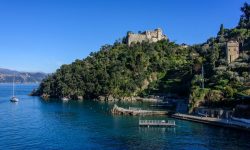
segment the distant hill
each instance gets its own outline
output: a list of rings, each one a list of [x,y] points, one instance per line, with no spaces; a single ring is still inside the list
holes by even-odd
[[[15,82],[20,83],[32,83],[41,82],[47,75],[47,74],[40,72],[21,72],[13,70],[6,69],[2,68],[0,68],[0,83],[9,83],[13,81],[13,77],[15,74]]]

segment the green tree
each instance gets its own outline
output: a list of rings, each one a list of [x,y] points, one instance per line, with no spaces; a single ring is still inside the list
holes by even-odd
[[[228,86],[226,86],[225,89],[225,93],[226,97],[232,98],[234,94],[234,89],[232,87]]]
[[[220,36],[224,36],[224,31],[225,33],[224,29],[225,31],[224,27],[224,26],[225,25],[221,24],[220,29],[217,35]]]
[[[239,25],[239,27],[244,28],[248,29],[247,30],[247,32],[250,28],[250,5],[248,3],[244,3],[244,5],[245,6],[241,7],[241,10],[243,13],[240,20]]]

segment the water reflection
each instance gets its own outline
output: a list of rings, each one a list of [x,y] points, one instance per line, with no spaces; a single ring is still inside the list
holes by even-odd
[[[170,133],[175,134],[176,132],[176,127],[139,127],[139,133],[142,134],[153,134],[151,133],[156,134],[161,134]]]

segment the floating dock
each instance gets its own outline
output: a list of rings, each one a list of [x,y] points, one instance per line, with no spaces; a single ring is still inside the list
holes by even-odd
[[[139,120],[139,126],[144,126],[151,127],[149,126],[156,127],[174,127],[176,125],[174,120],[168,120],[167,122],[164,120]]]
[[[111,111],[113,113],[111,114],[120,115],[134,115],[132,116],[141,115],[168,115],[169,113],[168,111],[164,111],[150,110],[143,110],[139,108],[131,107],[128,108],[130,109],[124,109],[126,108],[119,107],[115,104]]]

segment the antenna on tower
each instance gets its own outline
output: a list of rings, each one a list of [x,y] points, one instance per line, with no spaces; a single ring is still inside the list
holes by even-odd
[[[202,63],[202,89],[204,89],[204,68]]]

